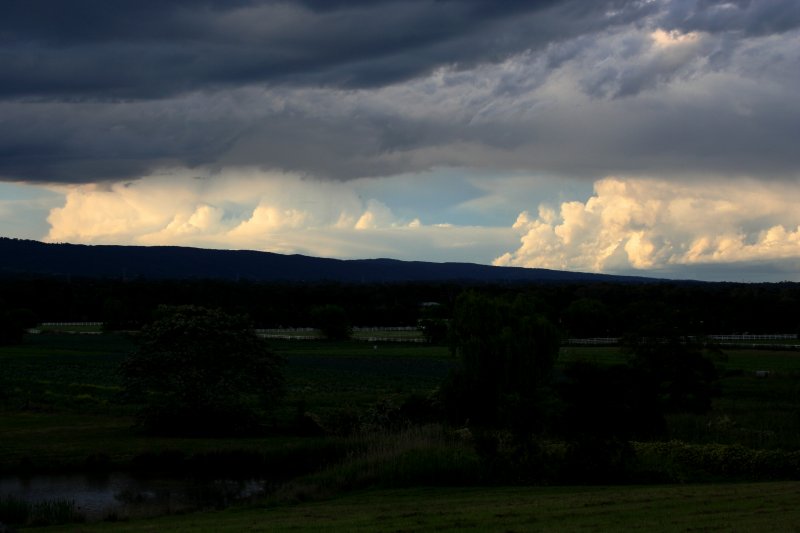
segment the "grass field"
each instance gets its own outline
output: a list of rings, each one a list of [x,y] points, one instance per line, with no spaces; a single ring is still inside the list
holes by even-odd
[[[436,427],[402,434],[382,433],[352,437],[326,436],[304,437],[289,431],[300,410],[324,421],[360,418],[377,404],[399,404],[410,395],[427,396],[436,389],[455,362],[447,347],[407,343],[384,343],[271,340],[272,348],[286,359],[287,397],[274,416],[274,435],[244,439],[187,439],[144,436],[133,427],[132,408],[122,400],[117,366],[136,345],[131,337],[122,334],[80,335],[50,333],[28,336],[24,345],[0,348],[0,472],[80,470],[93,467],[129,469],[141,459],[202,465],[209,456],[246,472],[254,461],[264,470],[285,468],[285,475],[298,476],[272,504],[142,521],[73,526],[91,531],[112,527],[117,531],[210,530],[318,531],[328,528],[352,531],[415,531],[420,530],[513,531],[628,530],[665,531],[697,529],[796,531],[800,520],[796,506],[800,492],[799,483],[617,487],[463,488],[430,488],[445,478],[466,486],[483,478],[473,446]],[[716,361],[722,377],[710,412],[702,415],[670,415],[668,438],[696,444],[736,444],[759,450],[800,450],[800,354],[785,351],[729,350]],[[617,347],[563,347],[557,367],[578,359],[603,364],[624,363],[625,357]],[[771,372],[766,379],[755,376],[760,369]]]
[[[123,465],[137,455],[168,450],[189,454],[225,450],[257,450],[265,453],[286,448],[329,445],[306,442],[308,438],[279,436],[254,439],[169,439],[143,436],[133,428],[132,408],[122,400],[117,366],[136,345],[129,336],[118,334],[88,335],[41,334],[28,336],[24,345],[0,347],[0,426],[4,429],[0,443],[0,472],[19,470],[22,464],[40,470],[82,468],[88,458],[101,456],[113,465]],[[299,406],[319,417],[355,416],[366,407],[380,401],[399,401],[411,394],[429,394],[448,373],[452,360],[446,348],[392,343],[374,345],[361,342],[289,341],[272,340],[270,345],[286,359],[287,396],[275,415],[277,424],[284,427],[292,424]]]
[[[668,421],[671,438],[690,442],[740,444],[755,448],[800,450],[800,353],[796,352],[753,349],[723,349],[722,354],[713,356],[721,377],[718,384],[718,393],[713,402],[711,412],[699,415],[687,414],[669,415]],[[559,358],[560,364],[581,360],[603,365],[617,364],[626,360],[619,347],[564,347]],[[767,371],[770,375],[764,379],[757,376],[757,371]]]
[[[161,448],[164,442],[133,438],[131,408],[119,399],[120,385],[116,367],[135,346],[131,337],[119,334],[87,335],[42,334],[28,336],[24,345],[0,348],[0,418],[6,437],[0,443],[0,465],[15,464],[24,456],[47,457],[46,464],[56,464],[61,456],[69,464],[79,457],[101,452],[126,458],[147,448],[149,441]],[[278,423],[289,423],[299,407],[321,417],[352,415],[377,402],[400,402],[411,394],[429,395],[441,382],[455,362],[446,347],[416,344],[271,340],[272,347],[286,359],[287,397],[276,415]],[[670,418],[670,437],[691,442],[738,443],[757,448],[800,449],[800,353],[751,350],[730,350],[718,363],[721,369],[720,394],[714,401],[712,412],[702,415],[675,415]],[[625,360],[617,347],[563,347],[558,364],[581,360],[611,365]],[[46,434],[57,435],[61,444],[55,452],[41,436]],[[769,370],[770,378],[760,379],[755,376],[756,370]]]
[[[575,531],[763,531],[784,532],[797,531],[800,524],[800,482],[705,485],[645,487],[521,487],[437,488],[358,492],[326,501],[274,506],[254,506],[233,508],[220,512],[207,512],[130,522],[103,523],[51,528],[47,531],[108,531],[122,532],[191,531],[237,532],[242,531],[298,532],[337,531],[361,532],[466,531],[480,532]]]
[[[429,395],[439,385],[452,367],[453,361],[447,348],[434,346],[391,343],[376,344],[359,342],[347,342],[331,343],[323,341],[273,341],[274,349],[286,358],[286,376],[289,387],[289,392],[286,403],[290,406],[302,401],[310,411],[323,415],[336,410],[356,409],[378,401],[399,401],[411,394]]]

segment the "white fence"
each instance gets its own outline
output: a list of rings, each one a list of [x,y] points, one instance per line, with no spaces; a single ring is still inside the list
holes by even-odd
[[[351,338],[354,340],[368,342],[392,342],[415,343],[423,343],[427,341],[421,337],[400,335],[392,336],[382,335],[380,334],[403,333],[410,333],[419,331],[416,327],[400,326],[402,327],[355,327],[351,330],[353,334]],[[257,329],[255,330],[258,335],[263,338],[286,340],[310,340],[324,338],[318,329],[307,327],[299,328],[279,328]],[[371,336],[370,333],[377,333]]]
[[[619,344],[621,338],[569,338],[564,341],[564,344],[569,345],[614,345]]]
[[[63,326],[102,326],[104,322],[43,322],[39,325],[44,326],[56,327]]]
[[[798,340],[798,334],[743,334],[741,335],[709,335],[708,338],[715,340],[746,341],[759,340]]]
[[[798,334],[732,334],[728,335],[709,335],[704,337],[714,341],[718,341],[722,344],[738,344],[746,342],[775,340],[779,341],[798,340]],[[574,345],[607,346],[616,345],[621,342],[621,338],[571,338],[567,339],[562,343],[565,345]],[[771,344],[764,343],[760,344],[753,344],[757,347],[765,346],[774,346]],[[696,339],[696,337],[690,336],[689,339]],[[701,341],[704,338],[700,337]]]

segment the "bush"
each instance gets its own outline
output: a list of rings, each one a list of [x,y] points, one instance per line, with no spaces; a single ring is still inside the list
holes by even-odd
[[[377,487],[437,486],[469,485],[480,481],[480,462],[468,444],[440,426],[431,425],[420,427],[412,427],[397,431],[373,430],[360,432],[348,438],[350,452],[345,460],[307,476],[293,480],[277,491],[276,496],[278,500],[302,500],[323,498],[346,491]]]
[[[477,429],[472,435],[475,450],[481,461],[481,468],[484,478],[487,482],[503,484],[522,484],[559,482],[566,454],[566,447],[564,443],[543,440],[533,436],[521,437],[506,431],[489,431]]]
[[[558,388],[563,405],[558,425],[561,433],[571,440],[589,439],[614,439],[649,438],[663,435],[667,429],[657,391],[639,371],[624,365],[601,366],[585,362],[576,362],[567,365]]]
[[[418,322],[418,330],[421,331],[426,342],[432,344],[442,344],[448,339],[449,327],[447,320],[443,319],[424,318]]]
[[[732,445],[714,444],[690,444],[678,441],[647,443],[641,442],[633,443],[640,474],[648,473],[649,481],[672,482],[691,482],[721,480],[742,480],[755,481],[800,479],[800,451],[764,450],[751,449],[737,444]]]
[[[13,309],[7,310],[0,307],[0,345],[10,345],[19,344],[23,342],[24,335],[26,328],[31,328],[35,326],[37,322],[35,315],[30,309]]]
[[[704,413],[710,409],[713,395],[716,393],[717,371],[713,361],[704,354],[702,345],[695,339],[679,336],[669,332],[663,336],[656,332],[652,334],[625,339],[625,347],[631,356],[630,363],[650,384],[657,393],[665,413],[677,413],[681,412]]]
[[[635,451],[628,441],[612,437],[598,438],[584,438],[567,444],[560,481],[588,483],[616,483],[629,481],[635,458]]]
[[[263,416],[273,408],[283,393],[283,379],[280,369],[281,359],[268,349],[264,341],[256,336],[248,321],[240,316],[198,307],[186,306],[160,309],[161,318],[143,329],[139,348],[124,361],[121,368],[126,395],[141,403],[139,418],[144,427],[153,432],[188,435],[224,435],[255,431],[263,420]]]
[[[329,340],[345,340],[350,338],[352,329],[346,312],[342,307],[335,305],[330,304],[316,307],[311,310],[311,318],[313,326],[317,329]]]

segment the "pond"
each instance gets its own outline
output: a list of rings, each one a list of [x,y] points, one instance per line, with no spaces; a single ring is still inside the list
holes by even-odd
[[[88,521],[108,520],[160,515],[209,508],[223,508],[237,502],[247,501],[265,495],[272,484],[262,479],[247,480],[144,477],[120,472],[100,475],[41,475],[26,477],[0,477],[0,496],[9,496],[32,503],[57,500],[70,500],[74,502],[76,511]]]

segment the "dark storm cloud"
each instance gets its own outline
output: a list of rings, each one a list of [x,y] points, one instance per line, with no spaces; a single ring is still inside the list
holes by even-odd
[[[610,0],[594,2],[574,0],[487,0],[303,1],[123,0],[112,2],[96,0],[7,0],[0,9],[0,98],[123,99],[158,98],[190,91],[260,83],[345,87],[374,87],[409,79],[444,65],[465,68],[485,62],[496,62],[525,50],[535,49],[587,32],[635,21],[654,12],[655,6],[641,1]]]
[[[669,3],[667,11],[662,21],[669,29],[680,29],[684,31],[704,31],[713,33],[730,32],[739,32],[753,36],[787,32],[800,26],[800,3],[795,0],[745,0],[725,1],[703,0],[677,0]]]
[[[310,164],[296,164],[306,146],[277,151],[268,148],[238,149],[247,163],[333,175],[363,175],[375,170],[375,154],[364,154],[365,167],[359,170],[348,155],[360,148],[339,152],[344,126],[305,116],[272,116],[270,124],[255,124],[251,118],[240,116],[238,122],[210,111],[207,120],[174,99],[190,93],[212,93],[250,85],[343,88],[378,87],[425,74],[442,65],[464,69],[486,62],[497,62],[523,50],[538,48],[594,27],[621,23],[648,10],[634,2],[624,15],[602,16],[604,11],[621,2],[595,3],[544,1],[433,0],[381,1],[129,0],[114,1],[6,0],[0,10],[0,100],[5,100],[0,129],[0,176],[19,179],[62,181],[87,181],[136,176],[155,166],[165,164],[202,164],[216,161],[239,136],[254,135],[240,143],[250,147],[260,140],[283,146],[304,125],[334,136],[310,147],[318,153]],[[379,138],[391,138],[368,119],[359,131],[375,132]],[[137,100],[153,102],[148,106],[136,105]],[[340,153],[341,163],[330,160]],[[363,141],[357,136],[348,145]]]
[[[800,59],[791,40],[741,48],[752,39],[792,31],[800,25],[800,2],[767,0],[755,2],[578,0],[521,1],[467,0],[299,0],[295,1],[215,0],[6,0],[0,4],[0,178],[57,182],[81,182],[136,178],[162,166],[254,166],[338,179],[395,174],[445,166],[504,168],[592,177],[609,172],[763,172],[778,175],[796,172],[800,165],[792,141],[798,134],[797,88]],[[718,90],[722,95],[704,99],[671,95],[641,100],[673,82],[696,83],[711,71],[773,84],[767,91],[735,79],[697,88],[701,96]],[[649,29],[705,32],[696,48],[654,52]],[[582,92],[537,95],[555,72]],[[425,86],[425,78],[443,67],[447,74],[441,85]]]
[[[524,2],[452,1],[355,2],[185,1],[80,1],[10,0],[0,8],[0,57],[3,67],[0,73],[0,95],[7,97],[90,98],[155,98],[187,91],[252,83],[274,82],[355,87],[381,85],[416,76],[443,64],[468,64],[501,59],[519,50],[548,41],[543,28],[526,28],[517,17],[555,7],[555,1]],[[564,28],[561,20],[548,19],[556,32]]]

